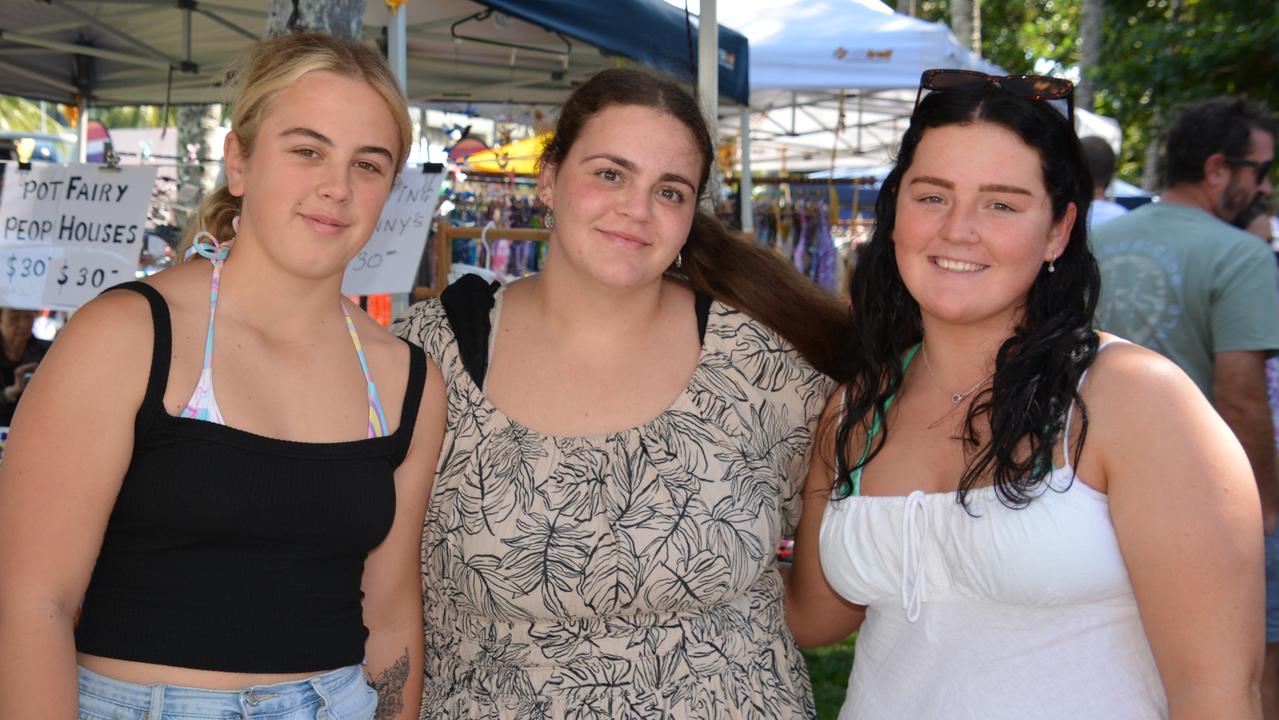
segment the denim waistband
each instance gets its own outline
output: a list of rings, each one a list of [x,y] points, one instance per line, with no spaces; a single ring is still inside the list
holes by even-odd
[[[77,668],[79,692],[82,699],[94,699],[142,712],[147,710],[151,718],[159,718],[161,714],[220,718],[228,716],[247,718],[273,716],[313,706],[327,707],[334,704],[345,691],[354,690],[352,683],[360,681],[359,689],[364,689],[361,665],[353,665],[309,678],[273,684],[254,685],[238,691],[226,690],[213,690],[161,684],[150,685],[125,682],[103,676],[81,667]]]

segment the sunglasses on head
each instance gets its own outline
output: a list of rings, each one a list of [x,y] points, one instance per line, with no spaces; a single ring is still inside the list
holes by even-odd
[[[1259,183],[1269,176],[1272,167],[1273,161],[1265,161],[1265,162],[1233,157],[1226,157],[1227,163],[1236,166],[1245,166],[1252,167],[1256,172],[1256,178]]]
[[[1068,120],[1073,128],[1073,96],[1074,84],[1069,80],[1037,75],[1020,75],[994,76],[971,70],[949,69],[930,69],[922,73],[915,105],[917,111],[924,90],[937,91],[960,89],[976,89],[989,85],[993,85],[1022,98],[1034,101],[1066,100]]]

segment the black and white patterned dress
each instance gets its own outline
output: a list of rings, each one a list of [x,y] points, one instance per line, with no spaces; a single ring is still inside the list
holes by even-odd
[[[834,383],[806,363],[786,341],[753,319],[718,302],[700,302],[705,328],[702,353],[688,385],[668,409],[639,427],[598,436],[563,437],[540,434],[506,417],[482,392],[493,291],[479,283],[460,282],[439,299],[416,305],[392,327],[397,334],[423,346],[443,371],[449,401],[446,435],[423,534],[426,663],[423,718],[693,719],[813,717],[814,707],[806,667],[786,626],[782,582],[774,563],[778,540],[795,529],[815,425]]]

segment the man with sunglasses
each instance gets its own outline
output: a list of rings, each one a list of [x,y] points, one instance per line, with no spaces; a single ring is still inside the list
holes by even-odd
[[[1166,158],[1167,188],[1160,202],[1146,205],[1095,229],[1091,240],[1104,277],[1098,316],[1100,328],[1147,346],[1169,357],[1191,376],[1237,436],[1248,455],[1262,499],[1266,533],[1267,611],[1267,677],[1262,686],[1267,720],[1278,718],[1279,660],[1279,537],[1274,532],[1279,515],[1279,493],[1276,488],[1276,449],[1265,380],[1264,360],[1279,350],[1279,300],[1276,293],[1274,256],[1263,242],[1233,226],[1258,198],[1268,196],[1273,188],[1269,177],[1275,153],[1276,119],[1262,106],[1241,96],[1215,98],[1182,109],[1168,135]]]

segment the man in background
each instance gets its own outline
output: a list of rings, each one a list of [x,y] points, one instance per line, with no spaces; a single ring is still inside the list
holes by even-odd
[[[1099,225],[1125,214],[1129,211],[1123,206],[1107,198],[1106,194],[1113,180],[1116,166],[1116,156],[1109,144],[1100,137],[1091,136],[1080,139],[1082,144],[1094,184],[1094,198],[1091,204],[1087,220],[1090,231]]]
[[[1279,349],[1279,295],[1276,291],[1275,259],[1268,245],[1234,226],[1258,199],[1271,193],[1269,174],[1275,155],[1276,121],[1262,106],[1243,97],[1220,97],[1182,109],[1169,134],[1166,151],[1166,185],[1161,202],[1148,204],[1097,227],[1091,238],[1104,277],[1098,315],[1099,327],[1165,354],[1191,376],[1238,438],[1250,461],[1262,500],[1266,554],[1267,662],[1262,685],[1266,720],[1279,720],[1279,555],[1279,541],[1274,532],[1279,515],[1279,495],[1276,491],[1276,445],[1267,394],[1265,360]]]

